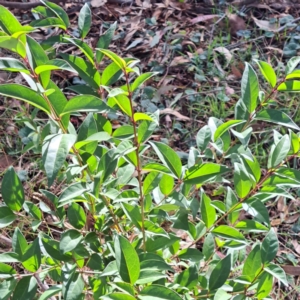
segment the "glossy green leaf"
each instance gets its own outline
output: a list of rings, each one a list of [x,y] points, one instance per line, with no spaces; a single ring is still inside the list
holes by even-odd
[[[271,263],[264,267],[264,270],[270,274],[281,282],[286,286],[288,286],[288,283],[285,272],[284,271],[279,265],[276,265],[272,263]]]
[[[261,252],[260,245],[256,244],[247,256],[246,261],[245,261],[242,274],[248,276],[251,282],[255,279],[257,275],[261,272],[262,268]]]
[[[164,286],[155,284],[153,284],[146,286],[139,294],[139,298],[142,300],[181,300],[182,298],[174,291]]]
[[[59,87],[52,81],[50,79],[48,86],[48,88],[53,90],[53,92],[49,95],[48,96],[48,100],[49,100],[54,111],[56,115],[57,116],[61,116],[64,111],[65,106],[70,102],[68,101],[67,101],[66,97]],[[65,129],[67,129],[69,124],[69,120],[70,118],[69,114],[64,114],[61,119],[61,122]]]
[[[73,38],[64,37],[64,40],[68,41],[73,44],[77,46],[83,53],[90,62],[90,63],[94,65],[94,56],[93,51],[86,43],[81,40]]]
[[[86,220],[86,215],[83,208],[78,204],[74,202],[69,206],[67,214],[70,224],[77,229],[81,229],[85,226]]]
[[[27,37],[27,41],[28,45],[27,52],[28,61],[32,69],[34,69],[39,66],[47,63],[49,59],[46,53],[39,43],[37,42],[33,39],[29,37]],[[39,75],[39,80],[45,90],[47,88],[50,80],[50,75],[51,75],[50,71],[46,71]]]
[[[69,21],[68,14],[58,5],[52,2],[41,0],[40,0],[43,4],[49,8],[55,15],[63,21],[67,29],[70,23]]]
[[[89,85],[95,89],[98,90],[100,86],[101,81],[99,72],[98,71],[91,62],[85,60],[77,56],[74,56],[63,53],[60,53],[60,55],[72,68],[76,70],[76,71],[83,80]]]
[[[110,109],[100,98],[90,95],[78,95],[69,100],[65,106],[63,112],[59,115],[61,116],[74,112],[98,112],[98,113],[111,111],[111,107]]]
[[[222,165],[211,163],[206,163],[204,164],[197,164],[186,171],[183,181],[186,183],[191,184],[200,184],[211,181],[213,182],[215,177],[221,175],[222,175],[229,171],[230,170],[226,167]]]
[[[289,130],[289,134],[291,142],[291,146],[293,153],[294,154],[298,153],[300,149],[300,140],[297,134],[296,135],[293,131]]]
[[[17,273],[15,269],[11,266],[0,262],[0,280],[9,278],[11,279]],[[4,293],[2,294],[1,295],[1,299],[4,299],[2,298]],[[1,285],[0,287],[0,292],[1,290]]]
[[[211,205],[211,200],[207,195],[203,193],[201,198],[201,202],[200,209],[202,219],[205,224],[207,228],[210,228],[214,223],[216,219],[216,212],[215,208]]]
[[[134,81],[131,86],[131,90],[132,92],[134,91],[142,85],[142,84],[156,74],[151,72],[147,72],[145,73],[144,73],[137,77]]]
[[[17,284],[16,288],[15,288],[12,300],[21,300],[19,299],[26,300],[31,300],[35,298],[35,295],[37,291],[37,282],[34,276],[27,276],[22,278],[21,278]]]
[[[289,74],[285,77],[286,80],[291,79],[299,79],[300,77],[300,70],[298,69],[296,70],[295,70]]]
[[[186,269],[182,272],[178,274],[174,281],[176,283],[183,287],[184,287],[190,290],[198,283],[198,270],[196,266],[194,265]]]
[[[269,83],[270,83],[271,87],[273,87],[274,88],[277,82],[277,78],[274,70],[269,64],[263,61],[257,60],[254,61],[258,64],[258,65],[262,74]]]
[[[76,136],[69,134],[58,134],[54,135],[49,135],[44,141],[42,148],[42,159],[43,163],[47,176],[48,181],[48,185],[51,186],[55,179],[59,171],[64,163],[66,158],[69,153],[69,151],[74,144],[76,140]]]
[[[300,62],[300,57],[298,56],[294,56],[296,57],[293,57],[288,61],[286,66],[285,73],[287,75],[294,71],[294,70]]]
[[[102,53],[113,61],[120,69],[125,70],[127,64],[126,64],[125,60],[124,60],[113,52],[109,50],[105,49],[97,48],[95,49],[99,51]]]
[[[101,81],[102,79],[102,85],[110,86],[118,81],[123,75],[123,73],[119,66],[116,63],[112,62],[103,70]],[[96,56],[99,53],[103,55],[101,52],[97,51],[97,52]]]
[[[236,207],[237,203],[238,203],[238,199],[230,187],[227,187],[227,192],[225,200],[225,206],[227,211],[228,211],[234,207]],[[237,220],[239,216],[239,212],[235,210],[233,210],[228,216],[228,218],[231,224],[234,224]]]
[[[4,176],[1,187],[1,191],[3,199],[5,203],[11,210],[15,211],[19,211],[22,207],[25,200],[24,190],[21,181],[15,171],[13,167],[9,167]]]
[[[286,114],[283,112],[279,110],[273,109],[265,109],[257,113],[257,115],[255,117],[256,120],[264,121],[274,123],[278,125],[281,125],[290,128],[298,130],[300,130],[300,129],[297,124],[295,124],[293,120]]]
[[[207,146],[210,141],[211,137],[211,132],[210,128],[206,125],[199,130],[197,134],[196,139],[197,146],[201,152],[205,151],[205,150]]]
[[[138,143],[140,143],[140,144],[144,142],[149,138],[150,138],[152,134],[156,128],[157,126],[154,122],[148,121],[145,120],[140,123],[138,129]]]
[[[146,195],[152,192],[152,190],[158,186],[161,179],[161,174],[157,172],[150,172],[145,178],[143,181],[143,194]]]
[[[289,80],[280,84],[277,89],[279,91],[292,92],[296,92],[300,91],[300,81],[296,80]]]
[[[96,91],[96,90],[91,87],[87,85],[74,85],[72,86],[66,87],[67,90],[70,90],[76,93],[77,94],[82,95],[92,95],[96,97],[100,96],[99,95]]]
[[[117,22],[114,22],[109,28],[99,39],[97,43],[96,48],[107,49],[110,44],[112,39],[114,35],[114,33],[117,27]],[[99,63],[102,59],[104,55],[103,53],[96,49],[96,55],[97,63]]]
[[[12,242],[13,251],[18,254],[18,255],[21,261],[23,256],[26,251],[27,247],[28,247],[27,242],[24,236],[18,227],[16,227],[16,228],[13,235]]]
[[[276,256],[279,248],[279,244],[276,233],[275,232],[273,228],[271,228],[271,229],[264,239],[261,246],[261,257],[263,264],[266,264],[272,261]]]
[[[18,54],[23,58],[27,57],[26,56],[26,51],[25,46],[19,39],[8,36],[0,36],[0,48],[8,49],[9,50]]]
[[[83,295],[82,293],[85,286],[84,280],[82,278],[81,274],[77,273],[74,272],[67,280],[68,281],[64,284],[63,295],[63,299],[70,300],[81,300],[83,299]]]
[[[241,84],[241,95],[242,101],[245,105],[249,113],[253,113],[257,106],[258,102],[258,98],[259,88],[257,76],[255,72],[251,66],[246,62]]]
[[[9,97],[15,98],[26,102],[44,111],[48,114],[50,115],[50,110],[48,105],[43,97],[36,92],[29,88],[28,87],[17,84],[4,84],[0,85],[0,94]]]
[[[268,161],[268,168],[272,168],[276,167],[282,163],[287,156],[288,153],[290,149],[290,140],[288,135],[287,134],[283,136],[277,144],[278,145],[272,145],[272,146]]]
[[[53,296],[54,296],[60,292],[61,292],[62,288],[61,286],[57,285],[53,285],[43,293],[39,298],[39,300],[46,300]]]
[[[250,174],[252,174],[255,179],[256,182],[258,183],[261,177],[261,173],[260,166],[258,162],[258,161],[254,155],[252,158],[252,160],[248,157],[245,155],[240,156],[242,157],[243,162],[246,169],[249,173]]]
[[[25,201],[23,207],[27,214],[28,213],[33,219],[41,221],[42,219],[42,215],[41,210],[38,208],[39,207],[30,201]]]
[[[6,300],[10,299],[10,297],[13,291],[14,290],[17,283],[17,280],[13,278],[10,278],[12,279],[2,281],[0,284],[0,294],[2,298],[2,300]]]
[[[118,270],[121,277],[123,281],[133,284],[138,280],[140,272],[140,263],[139,258],[135,250],[129,241],[125,238],[121,236],[117,235],[114,242],[114,246],[117,265]]]
[[[35,73],[39,75],[41,73],[46,71],[57,70],[65,70],[71,72],[76,72],[67,62],[61,59],[52,59],[54,60],[50,60],[45,64],[41,65],[35,68]]]
[[[77,197],[78,197],[82,196],[85,192],[89,191],[89,188],[82,182],[76,182],[72,184],[67,186],[62,192],[59,197],[58,202],[59,202],[59,206],[62,206],[67,204],[71,202]]]
[[[242,205],[244,210],[253,216],[255,220],[256,220],[262,223],[266,223],[268,226],[270,223],[269,215],[268,211],[263,203],[259,200],[255,200],[255,201],[247,203],[243,203]]]
[[[248,232],[262,232],[270,230],[265,226],[261,224],[260,223],[253,220],[245,219],[246,220],[239,221],[234,227],[239,230],[242,230]]]
[[[127,203],[122,203],[123,208],[124,206],[124,211],[127,216],[136,227],[141,230],[142,218],[141,212],[140,211],[137,205],[131,205]]]
[[[247,122],[243,120],[230,120],[225,123],[221,124],[216,130],[214,134],[214,141],[215,141],[220,137],[227,131],[231,128],[243,123]]]
[[[78,244],[82,241],[83,237],[81,233],[79,231],[71,229],[72,230],[68,230],[62,233],[61,238],[59,245],[59,247],[60,251],[64,254],[67,252],[71,251],[75,248],[76,248]]]
[[[215,294],[213,299],[216,300],[228,300],[232,298],[232,296],[225,291],[221,289],[218,289],[216,293]]]
[[[17,217],[16,216],[11,209],[5,206],[1,206],[0,209],[0,228],[4,228],[6,227],[16,220]]]
[[[37,28],[58,27],[64,30],[68,29],[67,28],[64,22],[59,18],[54,17],[50,17],[50,18],[35,20],[30,23],[31,26]]]
[[[178,178],[180,178],[181,174],[182,164],[180,159],[175,151],[167,145],[162,143],[154,142],[149,142],[159,158],[164,165]]]
[[[197,249],[187,248],[189,249],[184,249],[179,252],[178,257],[182,259],[183,260],[187,260],[192,262],[197,263],[202,259],[203,259],[203,254]]]
[[[118,292],[116,292],[106,295],[102,296],[101,299],[106,300],[136,300],[136,298],[131,295],[126,294]]]
[[[209,290],[211,291],[219,288],[222,287],[228,278],[231,270],[231,256],[230,254],[218,262],[212,271],[209,278]]]
[[[109,99],[108,101],[108,105],[110,105],[110,100],[113,100],[119,107],[124,113],[130,117],[132,117],[133,112],[130,100],[127,95],[123,94],[120,94],[116,96]]]
[[[4,70],[12,72],[22,72],[28,74],[30,74],[29,70],[25,67],[23,63],[18,60],[14,58],[6,58],[2,57],[4,58],[0,58],[0,70]]]
[[[149,172],[152,171],[156,171],[165,174],[175,177],[177,177],[168,169],[170,168],[165,167],[165,166],[158,163],[148,163],[150,164],[146,164],[143,168],[143,171]]]
[[[36,272],[39,268],[41,264],[41,251],[39,243],[39,238],[36,238],[33,243],[30,244],[27,248],[22,258],[22,264],[28,271],[32,272]]]
[[[245,168],[240,164],[238,163],[234,163],[234,183],[236,192],[238,196],[238,197],[243,198],[247,196],[251,189],[252,185],[252,183]]]
[[[258,284],[256,292],[256,295],[255,295],[258,300],[263,299],[269,296],[271,292],[273,285],[273,276],[270,274],[266,272],[265,272],[259,277]]]
[[[78,25],[80,32],[80,38],[84,39],[88,33],[90,29],[92,20],[92,16],[90,8],[88,4],[86,2],[83,7],[81,9],[79,15],[78,21]]]
[[[135,122],[142,121],[140,120],[152,121],[152,122],[154,121],[152,117],[147,114],[143,113],[136,112],[133,117]]]
[[[215,236],[229,240],[241,242],[246,244],[245,237],[239,231],[232,227],[225,225],[221,225],[219,226],[218,226],[211,231],[214,236],[215,234]]]
[[[248,128],[242,132],[238,132],[232,129],[231,131],[235,137],[237,137],[239,141],[240,141],[243,146],[247,146],[250,140],[253,129],[254,128],[250,127]]]
[[[272,175],[264,181],[263,185],[267,186],[269,185],[274,186],[279,186],[296,187],[300,186],[300,171],[294,169],[286,168],[281,168],[275,172],[276,173]]]
[[[10,35],[14,34],[16,32],[21,31],[23,26],[21,25],[17,19],[8,9],[1,5],[0,8],[0,15],[1,17],[0,22],[0,26],[3,30],[5,32]]]
[[[174,187],[174,179],[173,177],[166,174],[163,174],[159,183],[159,187],[161,192],[166,196],[166,195],[170,194]]]

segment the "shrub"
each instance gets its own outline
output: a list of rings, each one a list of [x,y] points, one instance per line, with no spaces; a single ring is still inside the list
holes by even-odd
[[[209,118],[208,124],[200,129],[196,137],[196,146],[190,148],[187,162],[183,163],[176,152],[166,144],[150,139],[159,125],[159,113],[135,112],[134,95],[154,73],[140,73],[137,60],[129,57],[123,58],[107,49],[116,29],[115,23],[100,38],[94,50],[83,41],[91,26],[91,13],[87,4],[81,9],[78,23],[80,38],[71,37],[67,30],[69,23],[67,14],[55,4],[43,0],[45,6],[34,9],[44,18],[32,22],[31,26],[22,26],[8,10],[0,5],[0,47],[12,51],[18,58],[4,57],[0,58],[0,69],[20,73],[27,85],[8,83],[0,85],[0,94],[27,102],[35,108],[30,113],[31,130],[26,150],[41,154],[41,164],[48,181],[38,192],[38,203],[25,193],[20,178],[12,167],[8,168],[2,181],[3,202],[0,208],[0,226],[11,232],[12,252],[0,254],[0,283],[1,299],[48,299],[60,294],[65,299],[172,299],[268,299],[275,278],[279,285],[288,285],[285,272],[276,261],[278,242],[276,231],[272,229],[266,203],[281,197],[293,199],[294,188],[300,186],[300,173],[291,162],[299,156],[299,128],[291,118],[280,109],[275,109],[273,100],[277,92],[295,92],[300,90],[298,65],[300,57],[294,57],[287,64],[284,77],[278,78],[270,65],[262,61],[255,61],[269,87],[266,93],[260,90],[258,78],[252,66],[246,63],[241,85],[241,99],[236,103],[234,119],[225,122],[213,117]],[[273,140],[267,161],[260,161],[253,153],[253,125],[259,121],[274,124]],[[76,73],[82,79],[81,84],[68,86],[62,90],[53,80],[53,71]],[[29,35],[38,28],[51,26],[62,29],[62,33],[39,43]],[[70,55],[56,50],[66,44],[72,44],[80,50],[81,55]],[[73,115],[86,116],[78,129],[70,121]],[[47,115],[48,121],[42,123],[35,121],[36,114]],[[112,121],[117,119],[122,126],[114,128]],[[76,94],[67,100],[66,92]],[[51,188],[58,184],[62,189]]]

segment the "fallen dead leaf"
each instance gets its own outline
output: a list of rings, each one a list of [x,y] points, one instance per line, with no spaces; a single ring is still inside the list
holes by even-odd
[[[295,276],[300,276],[300,266],[283,265],[282,265],[281,266],[287,274],[289,274]]]
[[[233,56],[229,50],[227,48],[223,47],[217,47],[212,50],[215,52],[217,52],[223,54],[226,59],[226,63],[225,66],[226,68],[229,64]]]
[[[102,6],[107,3],[107,0],[92,0],[91,2],[91,6],[96,8]]]
[[[191,23],[194,24],[201,22],[204,22],[215,18],[219,18],[219,15],[201,15],[197,17],[190,20]]]
[[[177,111],[171,108],[166,108],[162,110],[160,110],[160,114],[169,114],[173,115],[179,119],[179,120],[183,121],[187,121],[192,120],[188,117],[184,116]]]
[[[246,30],[247,27],[245,22],[242,18],[235,14],[227,13],[227,15],[229,22],[230,32],[232,36],[236,36],[238,31],[242,30]]]
[[[252,17],[255,23],[260,29],[268,31],[277,32],[279,28],[278,24],[274,23],[270,23],[270,21],[262,20],[260,20],[256,18],[253,15]]]
[[[234,94],[235,92],[235,90],[234,89],[230,87],[226,84],[225,90],[225,94],[228,96],[230,96]]]
[[[292,243],[294,247],[294,249],[299,255],[300,253],[300,246],[299,242],[295,239],[291,241],[293,242]]]
[[[4,155],[0,157],[0,172],[2,172],[10,166],[13,165],[14,161],[11,157],[7,155]]]

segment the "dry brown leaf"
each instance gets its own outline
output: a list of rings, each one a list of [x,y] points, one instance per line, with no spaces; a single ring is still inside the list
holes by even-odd
[[[92,0],[91,2],[91,6],[94,7],[98,7],[102,6],[107,3],[107,0]]]
[[[235,92],[235,90],[234,89],[230,87],[226,84],[225,90],[225,94],[228,96],[230,96],[234,94]]]
[[[173,115],[179,119],[179,120],[183,121],[187,121],[192,120],[188,117],[184,116],[177,111],[171,108],[166,108],[162,110],[160,110],[160,114],[169,114]]]
[[[260,20],[256,18],[253,15],[252,17],[255,23],[260,29],[268,31],[277,32],[279,28],[278,24],[272,23],[271,23],[268,21],[264,20]]]
[[[294,247],[294,249],[299,255],[300,253],[300,246],[299,242],[295,239],[291,241],[293,242],[292,243]]]
[[[300,214],[298,212],[297,214],[289,215],[289,217],[287,218],[285,218],[285,223],[290,224],[292,224],[296,222],[299,218]]]
[[[300,276],[300,266],[285,265],[281,265],[281,266],[287,274],[289,274],[295,276]]]
[[[219,18],[219,15],[201,15],[197,17],[190,20],[191,23],[194,24],[201,22],[204,22],[215,18]]]
[[[246,30],[247,27],[245,22],[242,18],[235,14],[232,14],[227,12],[227,15],[229,22],[230,31],[231,35],[236,36],[238,31],[242,30]]]
[[[171,63],[170,66],[175,66],[185,64],[185,63],[189,63],[190,61],[190,59],[187,59],[182,56],[178,56],[174,58]]]
[[[11,157],[7,155],[4,155],[0,157],[0,172],[2,172],[10,166],[13,165],[14,161]]]
[[[233,56],[229,50],[227,48],[223,47],[217,47],[212,50],[215,52],[217,52],[223,54],[226,59],[226,63],[225,66],[226,68],[229,64]]]

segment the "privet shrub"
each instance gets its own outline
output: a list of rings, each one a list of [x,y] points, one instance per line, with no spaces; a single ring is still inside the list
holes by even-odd
[[[80,36],[76,38],[68,35],[69,18],[59,6],[43,0],[45,6],[34,9],[42,18],[32,22],[30,26],[22,26],[8,10],[0,5],[0,47],[11,51],[15,55],[0,58],[0,69],[20,73],[27,85],[8,83],[0,85],[0,95],[28,102],[32,107],[30,121],[25,124],[30,130],[29,141],[24,150],[42,154],[41,165],[46,174],[48,186],[38,191],[39,201],[35,201],[24,193],[21,181],[13,168],[8,168],[2,181],[2,202],[0,208],[0,227],[11,233],[12,251],[0,254],[0,299],[118,299],[123,300],[176,299],[268,299],[274,283],[281,286],[288,285],[285,273],[275,260],[279,245],[276,233],[271,227],[266,202],[275,201],[278,196],[293,199],[293,188],[300,186],[300,171],[294,167],[294,159],[299,158],[299,128],[291,118],[280,109],[274,109],[274,98],[278,92],[300,91],[300,71],[295,69],[300,61],[300,57],[292,58],[287,64],[284,77],[278,78],[270,65],[262,61],[255,61],[270,88],[265,92],[260,90],[258,78],[252,66],[246,63],[241,85],[241,99],[236,103],[234,119],[224,122],[213,117],[197,133],[195,146],[190,149],[187,162],[183,164],[177,153],[165,143],[154,141],[150,138],[159,125],[159,115],[135,111],[134,97],[145,81],[156,74],[152,73],[140,74],[136,58],[122,58],[107,49],[117,26],[113,24],[99,40],[94,50],[83,41],[91,26],[91,13],[87,4],[80,11],[78,24]],[[274,124],[273,139],[266,161],[257,159],[254,154],[253,125],[259,121]],[[72,85],[62,90],[51,80],[53,71],[77,73],[82,80],[80,85]],[[56,27],[63,30],[62,34],[50,37],[40,43],[30,36],[31,32],[44,27]],[[71,43],[81,51],[80,55],[72,55],[60,52],[61,46]],[[69,117],[80,113],[86,116],[79,128],[75,128]],[[49,120],[44,123],[34,120],[37,114],[47,114]],[[117,117],[122,125],[114,129],[111,121]],[[212,191],[218,200],[212,200],[204,190]],[[50,189],[55,182],[61,189]],[[77,96],[67,99],[71,92]]]

